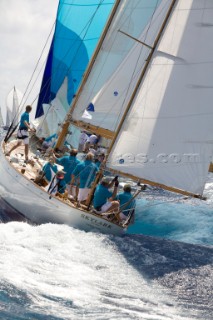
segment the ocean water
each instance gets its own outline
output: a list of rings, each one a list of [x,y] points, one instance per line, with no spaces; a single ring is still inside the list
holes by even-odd
[[[199,319],[208,320],[213,320],[213,178],[210,174],[205,191],[208,201],[188,199],[158,190],[146,190],[138,202],[135,225],[130,228],[128,234],[123,237],[119,237],[81,231],[67,226],[50,224],[34,226],[22,221],[4,203],[0,202],[0,319],[9,320],[40,319],[44,320],[81,319],[108,320],[106,319],[181,320]]]

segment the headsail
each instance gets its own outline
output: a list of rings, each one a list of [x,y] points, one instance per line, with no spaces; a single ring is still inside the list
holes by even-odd
[[[145,75],[113,147],[110,153],[108,166],[113,169],[144,179],[175,188],[188,191],[194,194],[202,194],[207,175],[213,147],[213,132],[212,128],[213,118],[212,104],[213,98],[212,82],[213,54],[213,42],[208,40],[213,38],[213,3],[203,0],[177,0],[174,9],[167,25],[163,32]],[[166,4],[172,1],[161,1]]]
[[[49,104],[55,97],[66,76],[68,79],[68,91],[66,95],[68,103],[71,103],[73,97],[80,83],[83,74],[99,38],[107,18],[114,3],[114,0],[94,0],[90,1],[74,0],[68,0],[64,1],[60,0],[58,9],[55,32],[49,54],[44,74],[40,92],[36,114],[36,118],[43,114],[43,103]]]
[[[66,77],[61,87],[58,91],[55,98],[48,104],[43,104],[44,115],[34,120],[33,123],[36,128],[36,135],[39,137],[47,137],[57,132],[58,130],[59,125],[63,122],[66,115],[66,112],[69,107],[66,97],[68,81]]]

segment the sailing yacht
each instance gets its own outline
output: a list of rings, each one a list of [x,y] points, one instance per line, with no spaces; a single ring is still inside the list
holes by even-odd
[[[22,111],[23,110],[19,108],[23,97],[23,93],[14,86],[10,91],[7,96],[6,101],[6,122],[5,127],[8,128],[9,128],[10,125],[16,126],[18,122],[19,115]]]
[[[213,38],[213,2],[204,0],[120,0],[115,3],[98,44],[74,98],[71,102],[71,106],[59,130],[56,148],[61,149],[69,131],[75,128],[98,134],[105,142],[107,153],[106,165],[96,177],[95,182],[90,194],[87,208],[79,208],[49,194],[30,180],[29,175],[33,170],[22,173],[18,165],[14,166],[3,153],[8,146],[4,143],[0,152],[0,166],[2,174],[3,198],[31,221],[37,223],[63,223],[89,231],[97,230],[108,233],[123,234],[129,225],[111,221],[93,212],[91,204],[95,187],[101,175],[105,174],[105,170],[139,183],[158,186],[167,190],[189,196],[202,198],[212,152],[213,133],[212,128],[213,113],[211,104],[213,100],[212,81],[213,57],[213,43],[208,40]],[[85,110],[90,116],[84,118]]]

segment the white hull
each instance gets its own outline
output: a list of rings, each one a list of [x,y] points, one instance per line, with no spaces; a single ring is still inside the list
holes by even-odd
[[[64,224],[87,231],[98,231],[111,234],[120,235],[124,232],[123,228],[111,222],[92,214],[70,206],[54,197],[50,199],[49,195],[39,187],[25,177],[20,173],[9,163],[4,154],[2,148],[0,148],[0,171],[1,175],[0,180],[0,187],[1,197],[10,205],[32,222],[36,224],[53,223]]]

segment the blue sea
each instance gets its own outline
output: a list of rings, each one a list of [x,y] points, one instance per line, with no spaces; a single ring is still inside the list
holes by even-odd
[[[49,224],[33,226],[25,222],[1,201],[0,221],[0,319],[9,320],[39,319],[43,320],[82,319],[103,320],[132,319],[155,320],[187,320],[194,319],[213,320],[213,176],[209,175],[209,179],[204,192],[208,199],[203,201],[176,196],[158,189],[146,190],[138,201],[135,225],[130,228],[126,236],[120,237],[105,235],[97,233],[88,233],[63,225]]]

